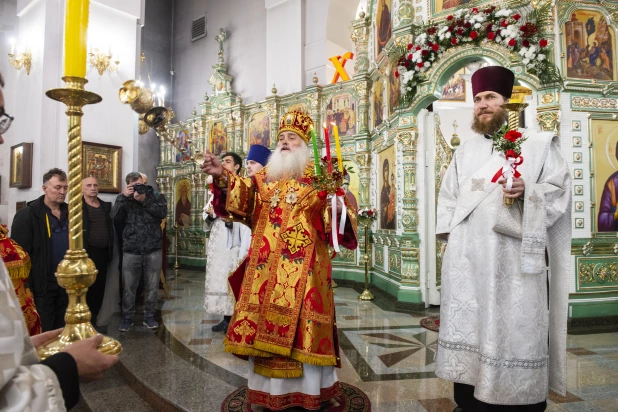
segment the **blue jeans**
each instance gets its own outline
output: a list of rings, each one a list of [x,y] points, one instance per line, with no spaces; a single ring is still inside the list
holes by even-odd
[[[153,316],[156,310],[157,297],[160,275],[162,264],[162,250],[158,250],[145,255],[138,255],[126,253],[123,254],[123,284],[122,309],[125,317],[133,317],[135,313],[135,297],[138,285],[143,272],[145,289],[144,291],[145,297],[144,316]]]

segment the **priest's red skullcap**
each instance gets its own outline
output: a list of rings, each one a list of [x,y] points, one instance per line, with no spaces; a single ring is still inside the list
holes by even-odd
[[[506,68],[499,66],[489,66],[476,70],[471,78],[473,93],[473,97],[482,92],[492,91],[498,93],[507,98],[510,98],[512,93],[514,82],[514,75],[512,71]]]

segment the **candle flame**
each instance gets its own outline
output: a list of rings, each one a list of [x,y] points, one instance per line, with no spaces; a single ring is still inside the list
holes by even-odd
[[[337,125],[333,122],[331,122],[331,125],[335,126]]]
[[[323,127],[326,128],[326,123],[323,123]]]

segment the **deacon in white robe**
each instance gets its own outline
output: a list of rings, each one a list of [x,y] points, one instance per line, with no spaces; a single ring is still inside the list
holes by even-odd
[[[204,307],[207,313],[223,315],[224,319],[218,324],[213,326],[212,330],[216,332],[221,331],[225,333],[234,310],[235,300],[232,292],[228,285],[228,275],[236,269],[246,256],[251,242],[251,229],[240,223],[226,222],[214,214],[212,203],[214,197],[211,190],[206,193],[208,197],[203,212],[204,230],[210,233],[206,253],[207,257],[205,287],[205,302]],[[236,175],[242,166],[242,159],[236,153],[225,153],[223,157],[222,164]]]
[[[443,260],[440,323],[436,372],[440,378],[455,382],[455,400],[461,409],[468,412],[501,410],[504,405],[523,405],[522,411],[544,411],[549,388],[562,395],[566,395],[566,331],[571,231],[570,221],[571,201],[570,174],[559,148],[559,139],[551,133],[523,132],[529,139],[522,144],[523,163],[516,169],[522,174],[511,191],[503,189],[503,181],[491,182],[493,176],[505,163],[504,155],[493,150],[491,138],[479,137],[467,141],[458,148],[443,180],[438,199],[436,232],[439,238],[448,242]],[[505,68],[494,66],[477,70],[472,79],[475,102],[475,130],[489,136],[506,120],[498,105],[504,103],[502,96],[510,97],[513,81],[513,74]],[[519,198],[512,207],[504,206],[504,195]]]

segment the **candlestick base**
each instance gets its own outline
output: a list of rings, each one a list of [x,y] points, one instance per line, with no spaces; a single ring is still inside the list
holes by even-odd
[[[359,300],[366,301],[370,301],[375,299],[374,295],[367,289],[365,289],[358,298]]]

